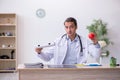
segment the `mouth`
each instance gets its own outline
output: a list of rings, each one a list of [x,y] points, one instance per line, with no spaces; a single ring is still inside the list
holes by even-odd
[[[72,34],[71,30],[70,32],[66,33],[68,34]]]
[[[70,33],[68,33],[68,35],[73,35]]]

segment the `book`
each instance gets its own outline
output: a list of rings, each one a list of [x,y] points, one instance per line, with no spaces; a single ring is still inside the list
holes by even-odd
[[[24,63],[24,66],[27,68],[43,68],[44,67],[43,63]]]

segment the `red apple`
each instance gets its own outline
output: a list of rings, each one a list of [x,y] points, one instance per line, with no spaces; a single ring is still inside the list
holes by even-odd
[[[95,35],[95,33],[91,32],[88,34],[88,36],[90,39],[94,39]]]

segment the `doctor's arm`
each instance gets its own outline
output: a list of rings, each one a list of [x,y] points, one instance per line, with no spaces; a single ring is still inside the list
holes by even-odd
[[[98,44],[93,45],[95,44],[90,44],[89,47],[89,52],[95,59],[99,59],[99,58],[101,54],[101,49],[99,44],[97,43]]]
[[[42,60],[46,61],[49,61],[53,58],[54,48],[52,47],[48,48],[46,51],[42,48],[35,48],[35,51],[37,52],[38,58],[39,56]]]
[[[99,44],[97,39],[96,36],[90,40],[93,42],[89,44],[89,52],[94,58],[98,59],[100,57],[101,53],[101,49],[100,44]]]

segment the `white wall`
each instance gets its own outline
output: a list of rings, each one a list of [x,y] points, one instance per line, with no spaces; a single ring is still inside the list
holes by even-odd
[[[117,60],[119,64],[120,62],[120,49],[118,49],[120,44],[120,37],[119,33],[120,27],[120,0],[0,0],[0,13],[4,13],[8,12],[12,13],[16,13],[18,17],[18,61],[19,65],[21,63],[36,62],[41,61],[36,55],[34,49],[36,46],[36,45],[50,42],[54,40],[57,37],[65,33],[63,23],[66,18],[70,16],[75,17],[78,21],[78,30],[77,32],[81,35],[86,36],[87,34],[86,26],[91,24],[93,19],[102,19],[103,21],[108,23],[109,38],[114,42],[114,46],[110,46],[111,55],[109,56],[113,56],[117,57]],[[38,9],[41,8],[45,9],[46,13],[46,15],[45,17],[41,19],[36,16],[36,10]],[[109,57],[104,59],[104,63],[108,63],[109,61]]]

